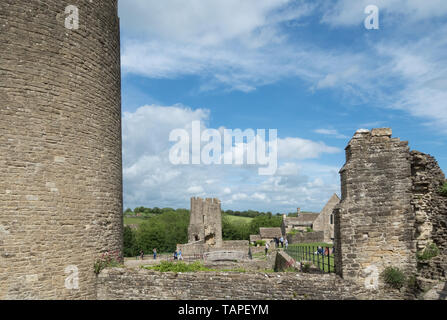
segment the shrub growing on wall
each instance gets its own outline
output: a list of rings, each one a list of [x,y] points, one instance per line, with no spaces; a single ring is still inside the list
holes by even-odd
[[[447,196],[447,180],[442,187],[441,186],[440,192],[442,195]]]
[[[433,243],[432,243],[426,247],[422,253],[418,254],[418,260],[429,260],[432,258],[437,256],[440,252],[438,247]]]
[[[387,267],[381,274],[382,277],[385,283],[393,288],[398,289],[402,288],[405,283],[406,279],[404,274],[399,268],[393,267]]]

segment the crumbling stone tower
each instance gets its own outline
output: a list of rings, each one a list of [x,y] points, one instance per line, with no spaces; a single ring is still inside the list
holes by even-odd
[[[342,197],[341,202],[335,212],[335,237],[336,265],[337,273],[344,278],[353,280],[364,286],[367,279],[378,279],[378,275],[388,266],[393,266],[410,273],[415,271],[416,263],[416,257],[413,238],[415,217],[412,205],[412,192],[411,159],[408,143],[395,138],[391,138],[391,129],[358,130],[346,148],[346,163],[340,172]]]
[[[222,247],[222,233],[221,210],[221,204],[219,200],[210,198],[204,199],[192,197],[191,200],[191,205],[190,222],[188,232],[189,242],[201,241],[213,247]]]
[[[93,265],[96,255],[107,250],[122,250],[122,184],[121,139],[120,54],[119,23],[117,12],[117,0],[98,1],[80,0],[1,0],[0,6],[0,150],[0,299],[79,299],[96,297]],[[68,5],[77,6],[79,17],[78,27],[69,20],[67,29]]]

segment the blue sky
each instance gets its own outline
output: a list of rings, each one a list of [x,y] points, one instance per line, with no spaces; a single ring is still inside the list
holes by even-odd
[[[392,127],[393,136],[410,141],[410,148],[434,155],[443,169],[447,169],[446,133],[447,128],[447,2],[440,0],[425,1],[411,0],[338,0],[334,1],[266,0],[126,0],[119,3],[121,25],[124,194],[124,207],[188,207],[190,196],[213,197],[221,198],[223,209],[251,209],[276,212],[291,212],[298,208],[319,211],[334,192],[340,193],[338,170],[344,165],[344,148],[356,130],[361,128]],[[179,128],[189,129],[192,120],[201,120],[206,128],[277,129],[279,140],[279,168],[275,176],[260,176],[252,167],[222,166],[174,166],[169,163],[169,131]],[[364,26],[365,6],[376,4],[380,11],[380,30],[367,30]]]

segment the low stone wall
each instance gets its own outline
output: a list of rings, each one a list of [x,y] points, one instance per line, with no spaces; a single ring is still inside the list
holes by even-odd
[[[238,250],[245,251],[245,249],[248,253],[249,241],[247,240],[232,240],[230,241],[223,241],[222,248],[220,248],[220,250],[224,249],[225,250]]]
[[[324,231],[316,231],[312,232],[305,232],[293,234],[288,234],[287,237],[289,244],[298,243],[309,243],[324,242]]]
[[[202,242],[197,242],[193,243],[183,244],[178,244],[177,246],[177,250],[181,250],[182,252],[182,256],[186,258],[191,257],[193,257],[197,255],[203,255],[207,250],[207,246]]]
[[[242,300],[263,299],[270,300],[277,299],[281,300],[326,299],[331,300],[354,299],[401,299],[402,297],[396,292],[379,295],[361,288],[333,274],[278,273],[248,273],[226,272],[164,273],[144,269],[136,270],[113,268],[104,270],[97,276],[97,298],[101,300],[227,300]]]
[[[204,241],[199,241],[191,243],[183,244],[177,244],[177,250],[181,249],[183,257],[187,258],[191,258],[199,256],[204,256],[202,255],[208,252],[223,251],[237,251],[243,252],[248,254],[249,244],[249,240],[236,240],[232,241],[223,241],[221,247],[211,247],[203,242]]]
[[[256,246],[251,246],[250,249],[253,255],[254,254],[261,252],[265,252],[265,248],[264,246],[254,247]]]
[[[237,261],[244,260],[248,258],[248,256],[247,252],[243,251],[227,250],[222,250],[220,251],[214,251],[206,252],[203,257],[205,262],[206,261]]]
[[[283,251],[279,251],[276,256],[276,258],[274,268],[275,271],[284,271],[290,268],[294,268],[296,270],[300,270],[300,264],[294,259],[286,253]]]

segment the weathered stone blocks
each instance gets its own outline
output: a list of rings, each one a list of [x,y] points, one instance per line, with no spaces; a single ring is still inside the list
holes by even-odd
[[[121,147],[120,44],[116,0],[100,1],[66,0],[1,0],[0,8],[0,122],[0,299],[80,299],[96,297],[93,261],[99,253],[106,250],[122,250],[122,180]],[[79,8],[79,30],[70,30],[65,27],[65,9],[70,4]],[[65,268],[71,265],[78,267],[79,289],[68,289],[65,281],[72,273],[66,273]]]

